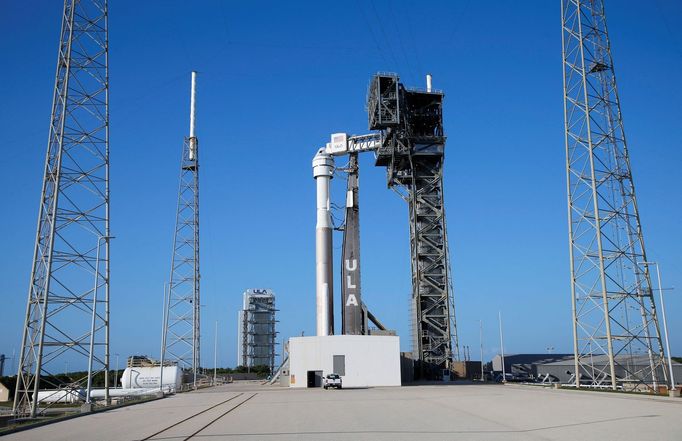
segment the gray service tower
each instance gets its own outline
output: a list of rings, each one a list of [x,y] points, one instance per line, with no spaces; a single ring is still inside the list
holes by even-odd
[[[459,357],[454,306],[451,286],[449,256],[443,194],[443,164],[446,138],[444,134],[442,114],[443,92],[431,89],[431,75],[427,76],[427,89],[407,89],[396,74],[382,74],[374,75],[370,85],[367,104],[370,130],[380,130],[382,135],[382,143],[376,152],[376,165],[386,167],[388,187],[402,191],[403,198],[408,202],[410,231],[413,315],[413,356],[421,362],[417,374],[422,377],[434,377],[440,374],[440,369],[450,369],[451,362]]]

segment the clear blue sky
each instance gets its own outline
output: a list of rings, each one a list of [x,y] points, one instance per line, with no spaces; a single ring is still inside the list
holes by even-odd
[[[423,86],[426,72],[434,75],[434,86],[446,91],[445,127],[448,138],[445,174],[445,195],[461,345],[472,345],[472,358],[478,358],[478,321],[483,319],[486,360],[498,351],[497,311],[504,313],[506,352],[572,351],[565,185],[559,1],[327,2],[278,2],[178,1],[110,1],[111,154],[112,228],[112,353],[158,355],[163,283],[168,279],[181,145],[188,132],[189,72],[198,69],[198,134],[201,144],[201,238],[204,365],[213,365],[213,322],[220,322],[220,365],[236,364],[236,317],[245,288],[269,287],[277,292],[280,337],[314,333],[314,183],[311,173],[311,158],[332,132],[366,133],[365,94],[370,75],[377,71],[397,71],[407,85]],[[660,261],[667,296],[673,352],[682,355],[682,250],[681,141],[682,3],[675,1],[607,1],[607,15],[649,260]],[[0,352],[10,355],[20,345],[50,111],[61,10],[60,1],[4,2],[0,3],[0,130],[2,134],[0,244]],[[406,204],[386,188],[384,172],[364,157],[361,169],[363,296],[377,316],[400,333],[404,350],[408,349],[409,248]]]

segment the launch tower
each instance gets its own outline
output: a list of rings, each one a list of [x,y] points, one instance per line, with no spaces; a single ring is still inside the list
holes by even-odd
[[[427,77],[427,90],[406,89],[395,74],[377,74],[372,78],[368,94],[369,129],[381,131],[383,142],[376,152],[376,166],[387,167],[387,186],[398,191],[408,204],[409,217],[412,278],[413,324],[413,349],[415,357],[423,363],[425,371],[448,368],[451,360],[459,357],[453,296],[449,273],[450,269],[443,194],[443,164],[446,138],[443,129],[442,112],[443,92],[431,90],[430,76]]]

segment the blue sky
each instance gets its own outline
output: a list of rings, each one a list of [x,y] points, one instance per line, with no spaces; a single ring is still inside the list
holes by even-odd
[[[175,1],[114,1],[110,6],[111,149],[112,233],[112,353],[158,355],[163,283],[168,279],[181,145],[188,132],[189,71],[199,70],[197,131],[201,144],[201,224],[203,365],[213,366],[213,324],[219,320],[219,365],[236,364],[236,317],[245,288],[272,288],[277,294],[280,337],[314,333],[314,185],[311,158],[332,132],[366,133],[365,93],[372,72],[396,71],[408,86],[423,86],[425,73],[433,73],[434,87],[445,90],[445,129],[448,134],[445,191],[460,340],[478,360],[478,324],[483,321],[486,360],[498,351],[497,312],[503,310],[506,352],[572,351],[566,212],[559,1],[331,2]],[[681,138],[682,4],[674,1],[610,1],[605,4],[640,210],[650,260],[660,261],[666,293],[673,354],[682,355],[682,253]],[[3,135],[0,181],[2,207],[0,252],[0,354],[18,351],[24,315],[51,102],[61,7],[58,1],[4,2],[0,5],[0,53],[4,54],[0,78],[0,131]],[[400,333],[404,350],[408,349],[409,248],[406,204],[386,188],[384,173],[366,156],[361,162],[363,297],[378,318]],[[335,196],[340,203],[342,181],[337,179]]]

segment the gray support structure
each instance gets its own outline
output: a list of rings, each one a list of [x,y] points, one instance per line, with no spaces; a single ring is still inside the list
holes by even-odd
[[[190,123],[190,136],[184,140],[181,158],[176,222],[170,276],[165,307],[161,363],[175,363],[191,376],[191,382],[195,388],[200,364],[200,285],[199,252],[199,142],[194,132],[195,72],[192,72],[192,81]]]
[[[108,16],[106,0],[66,0],[64,4],[52,108],[34,252],[13,408],[14,415],[21,417],[34,417],[43,412],[48,405],[36,402],[38,390],[62,388],[75,394],[86,385],[92,376],[107,371],[109,366],[109,110],[108,47]],[[93,366],[88,375],[69,378],[68,385],[54,375],[64,370],[65,361],[75,370],[83,371],[89,363]],[[106,398],[108,399],[108,376],[106,376]]]
[[[443,166],[445,139],[442,122],[442,107],[443,93],[439,91],[408,90],[401,84],[396,74],[377,74],[372,79],[368,95],[369,129],[382,131],[383,145],[376,151],[376,166],[386,166],[389,187],[401,192],[409,207],[414,333],[414,356],[422,362],[421,376],[439,375],[438,369],[449,368],[453,358],[458,358],[458,346],[450,277],[450,270],[443,197]]]
[[[629,158],[602,0],[562,0],[562,42],[569,241],[575,363],[574,370],[576,388],[582,385],[634,390],[650,390],[668,382],[658,322]],[[649,362],[642,364],[637,361],[645,356]]]

